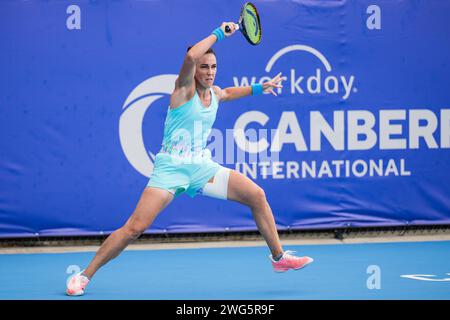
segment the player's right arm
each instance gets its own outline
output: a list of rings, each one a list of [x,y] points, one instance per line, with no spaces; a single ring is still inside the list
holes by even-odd
[[[182,105],[191,99],[195,93],[195,81],[194,77],[195,75],[196,63],[217,40],[217,35],[211,34],[193,46],[187,53],[175,84],[175,88],[170,100],[170,108],[174,109]],[[224,23],[220,27],[226,36],[230,36],[236,31],[234,23]],[[225,26],[230,26],[231,32],[227,34],[225,31]]]

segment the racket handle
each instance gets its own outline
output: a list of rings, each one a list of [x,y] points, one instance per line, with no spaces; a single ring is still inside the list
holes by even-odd
[[[230,33],[231,31],[230,27],[228,25],[226,26],[225,27],[225,31],[226,33]],[[239,25],[237,24],[235,24],[235,29],[238,30],[239,30]]]

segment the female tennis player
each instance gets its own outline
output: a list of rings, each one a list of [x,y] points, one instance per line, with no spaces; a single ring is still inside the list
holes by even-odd
[[[223,89],[213,85],[217,68],[216,56],[211,47],[217,42],[234,34],[236,30],[235,23],[224,23],[211,34],[188,50],[171,96],[166,118],[162,148],[155,158],[154,169],[147,185],[142,194],[134,212],[125,224],[106,239],[87,268],[70,279],[65,292],[69,295],[83,295],[86,286],[99,268],[120,254],[131,242],[139,237],[151,224],[159,213],[176,197],[184,193],[192,197],[201,194],[212,197],[236,201],[250,208],[259,231],[264,238],[271,252],[270,259],[275,272],[284,272],[290,269],[299,270],[314,260],[308,257],[295,257],[292,251],[283,251],[272,212],[262,188],[241,173],[222,166],[214,162],[206,150],[207,136],[215,120],[219,102],[234,100],[247,96],[269,92],[275,95],[274,88],[281,87],[281,73],[268,82],[245,87],[231,87]]]

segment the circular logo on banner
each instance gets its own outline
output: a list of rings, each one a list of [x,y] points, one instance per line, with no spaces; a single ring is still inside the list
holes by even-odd
[[[146,112],[154,102],[166,95],[170,95],[174,89],[176,79],[179,75],[169,74],[153,76],[140,84],[130,93],[122,107],[123,111],[119,123],[119,134],[121,146],[127,159],[134,168],[140,173],[149,178],[153,170],[153,164],[154,154],[145,147],[142,131],[143,121]]]

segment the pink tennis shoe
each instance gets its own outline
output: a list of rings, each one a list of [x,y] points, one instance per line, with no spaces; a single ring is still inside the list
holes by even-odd
[[[297,257],[293,255],[295,251],[288,250],[284,252],[282,257],[276,262],[271,255],[269,257],[272,263],[273,268],[275,272],[284,272],[290,269],[298,270],[303,268],[314,261],[312,258],[306,256],[302,257]]]
[[[69,281],[67,285],[67,287],[66,294],[70,296],[80,296],[84,294],[84,290],[87,285],[90,281],[88,277],[84,276],[81,272],[72,277]]]

